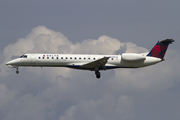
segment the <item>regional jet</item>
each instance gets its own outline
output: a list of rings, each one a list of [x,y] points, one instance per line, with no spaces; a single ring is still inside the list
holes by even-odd
[[[35,67],[66,67],[75,69],[86,70],[94,71],[97,78],[99,79],[101,76],[99,71],[102,70],[106,70],[118,68],[139,68],[148,66],[164,61],[164,56],[168,47],[168,45],[175,41],[172,39],[165,39],[167,40],[158,41],[157,43],[152,49],[149,53],[124,53],[120,55],[94,55],[88,54],[90,55],[80,54],[39,54],[31,53],[25,54],[21,56],[6,63],[6,65],[7,65],[12,68],[16,68],[16,73],[18,74],[19,72],[18,67],[24,66],[25,67],[30,67],[28,66]]]

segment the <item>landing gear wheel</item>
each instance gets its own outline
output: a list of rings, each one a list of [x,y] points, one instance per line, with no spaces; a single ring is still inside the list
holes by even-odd
[[[100,76],[100,72],[98,71],[96,71],[95,74],[96,74],[96,78],[98,78],[99,80]]]
[[[97,76],[95,77],[99,79],[100,77],[100,75],[95,75]]]
[[[15,69],[17,69],[16,74],[19,74],[18,67]]]

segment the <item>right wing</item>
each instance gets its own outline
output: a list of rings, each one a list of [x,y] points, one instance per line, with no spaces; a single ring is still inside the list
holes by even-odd
[[[82,65],[80,66],[83,68],[100,68],[101,67],[105,69],[105,65],[110,57],[105,57],[100,59],[99,59],[95,61]]]

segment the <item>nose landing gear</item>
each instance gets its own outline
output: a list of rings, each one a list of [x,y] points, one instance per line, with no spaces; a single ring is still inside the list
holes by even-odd
[[[19,74],[19,71],[17,66],[16,70],[16,74]]]

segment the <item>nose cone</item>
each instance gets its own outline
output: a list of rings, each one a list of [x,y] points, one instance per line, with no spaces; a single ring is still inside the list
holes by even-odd
[[[10,61],[6,63],[6,65],[10,65]]]
[[[12,65],[16,63],[16,60],[12,60],[8,62],[7,61],[6,65]]]
[[[19,59],[16,59],[12,60],[6,63],[6,65],[18,65],[19,64],[21,60]]]

